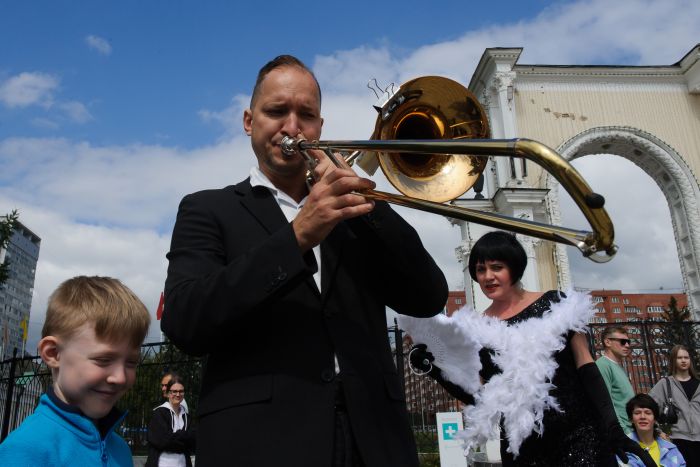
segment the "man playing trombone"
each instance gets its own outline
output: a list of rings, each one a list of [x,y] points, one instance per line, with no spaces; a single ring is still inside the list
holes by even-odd
[[[249,107],[244,113],[243,123],[258,162],[246,180],[229,187],[186,195],[180,204],[170,250],[162,330],[178,347],[191,354],[208,356],[197,413],[199,419],[196,461],[198,466],[242,465],[249,466],[418,466],[416,449],[406,412],[405,403],[387,338],[385,307],[416,317],[429,317],[441,311],[448,297],[445,277],[422,245],[414,229],[384,203],[370,200],[357,193],[375,187],[372,181],[357,176],[342,160],[338,168],[321,152],[312,152],[319,162],[313,170],[312,183],[307,183],[308,162],[299,154],[284,155],[279,145],[283,137],[319,139],[322,125],[320,88],[311,71],[295,57],[280,55],[260,69]]]

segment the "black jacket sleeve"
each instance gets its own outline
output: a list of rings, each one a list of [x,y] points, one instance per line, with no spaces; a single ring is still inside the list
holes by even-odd
[[[621,427],[614,410],[611,398],[602,376],[595,362],[588,362],[577,369],[583,387],[590,401],[595,408],[599,419],[604,430],[603,434],[607,439],[615,453],[624,463],[628,462],[627,452],[637,455],[647,467],[653,467],[657,465],[648,453],[638,443],[627,437]]]
[[[174,432],[172,430],[172,414],[166,407],[160,407],[154,411],[153,415],[149,423],[147,437],[148,442],[152,447],[161,452],[189,453],[194,447],[194,433],[189,427],[189,419],[185,428]]]
[[[465,391],[462,387],[444,379],[441,371],[439,367],[433,365],[432,370],[427,374],[436,381],[452,396],[467,405],[473,405],[475,401],[473,396]]]

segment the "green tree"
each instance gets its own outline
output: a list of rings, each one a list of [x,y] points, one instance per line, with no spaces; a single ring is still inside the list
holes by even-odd
[[[7,247],[8,244],[18,221],[19,217],[17,210],[13,210],[12,212],[4,216],[0,217],[0,251]],[[0,265],[0,287],[7,281],[9,273],[9,260],[5,259]]]
[[[700,337],[695,323],[691,321],[692,317],[688,306],[679,308],[676,298],[671,296],[668,307],[662,314],[662,319],[667,322],[661,327],[660,339],[669,353],[672,347],[678,344],[681,344],[687,347],[696,368],[700,368],[700,362],[698,353],[698,349],[700,345]]]

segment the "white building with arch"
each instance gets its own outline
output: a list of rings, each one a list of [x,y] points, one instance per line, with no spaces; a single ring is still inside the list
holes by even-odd
[[[676,63],[662,66],[595,66],[527,65],[517,63],[523,48],[486,48],[468,86],[485,107],[489,117],[493,138],[531,138],[552,147],[569,161],[590,154],[611,154],[626,158],[641,168],[658,184],[669,207],[684,286],[696,320],[700,319],[700,189],[698,183],[700,172],[700,43]],[[491,158],[485,171],[485,199],[459,199],[455,204],[548,223],[561,224],[556,180],[533,163],[502,158]],[[563,289],[573,286],[565,247],[519,235],[531,260],[522,282],[525,287],[536,290]],[[466,266],[471,244],[490,228],[455,220],[461,227],[462,243],[455,251],[464,268],[467,301],[477,309],[484,309],[486,300],[470,278]]]

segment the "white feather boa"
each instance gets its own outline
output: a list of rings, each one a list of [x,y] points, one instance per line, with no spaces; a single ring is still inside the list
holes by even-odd
[[[544,430],[542,419],[546,409],[560,410],[558,403],[549,393],[553,387],[551,381],[558,366],[552,355],[565,348],[567,331],[583,332],[594,312],[588,294],[570,290],[559,303],[552,303],[549,311],[538,319],[531,319],[508,326],[504,321],[491,317],[486,317],[466,307],[449,317],[440,315],[427,319],[399,316],[399,326],[410,334],[415,344],[424,343],[435,358],[435,363],[442,371],[444,377],[474,395],[475,403],[464,408],[465,428],[454,436],[464,441],[465,452],[498,436],[498,423],[503,415],[505,432],[509,446],[508,451],[517,457],[521,444],[533,431],[541,435]],[[492,360],[503,372],[495,375],[486,384],[481,385],[479,375],[481,368],[478,351],[485,347],[494,351]]]

